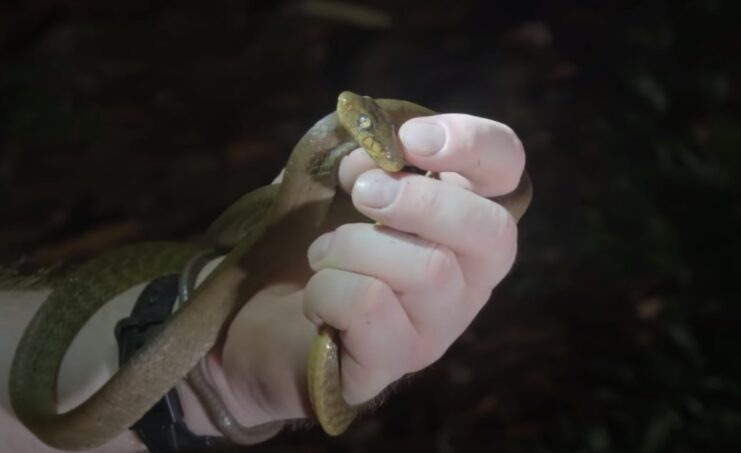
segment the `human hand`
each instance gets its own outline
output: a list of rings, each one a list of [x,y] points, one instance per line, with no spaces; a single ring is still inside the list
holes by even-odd
[[[388,174],[378,169],[361,149],[348,156],[339,168],[342,187],[351,193],[356,209],[384,225],[348,224],[318,238],[308,250],[309,263],[315,273],[304,287],[271,287],[258,294],[234,319],[222,352],[208,357],[211,378],[237,419],[247,426],[268,421],[309,416],[305,372],[308,347],[316,334],[315,324],[327,323],[339,330],[342,344],[342,380],[344,397],[350,405],[367,401],[403,375],[423,369],[439,358],[471,322],[513,263],[517,248],[517,228],[514,218],[502,207],[487,198],[512,192],[519,182],[526,161],[521,143],[509,128],[493,121],[462,114],[448,114],[410,120],[399,130],[408,163],[423,169],[442,172],[440,181],[413,174]]]
[[[316,273],[306,285],[305,314],[316,324],[327,323],[340,331],[343,393],[348,404],[359,404],[373,397],[403,375],[423,369],[438,359],[466,328],[489,298],[492,290],[508,272],[515,258],[517,233],[515,221],[507,211],[487,198],[512,192],[520,180],[525,160],[521,143],[509,128],[499,123],[467,115],[450,114],[411,120],[400,129],[400,137],[406,149],[405,158],[413,165],[426,170],[442,172],[441,181],[410,174],[390,174],[374,168],[372,161],[361,151],[349,156],[341,174],[343,186],[351,191],[354,204],[360,212],[384,225],[350,224],[322,236],[313,243],[308,254],[311,267]]]

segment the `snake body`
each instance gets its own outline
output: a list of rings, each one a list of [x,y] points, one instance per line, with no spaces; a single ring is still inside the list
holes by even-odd
[[[53,447],[70,450],[86,449],[104,444],[128,428],[171,388],[192,370],[221,337],[224,328],[243,304],[255,295],[297,250],[305,250],[320,233],[336,191],[338,167],[342,157],[361,144],[381,167],[389,171],[399,171],[404,164],[397,147],[396,129],[409,118],[434,114],[431,110],[405,101],[393,100],[373,100],[344,91],[339,97],[337,110],[317,122],[299,141],[288,159],[282,183],[249,194],[226,211],[213,225],[209,234],[213,245],[232,249],[225,258],[197,289],[187,303],[171,317],[158,333],[88,400],[68,412],[58,413],[56,406],[56,380],[61,361],[73,338],[92,315],[113,296],[140,282],[182,270],[190,258],[204,249],[202,245],[174,243],[154,243],[125,246],[103,254],[80,267],[55,289],[32,319],[16,350],[10,374],[10,397],[16,415],[39,439]],[[330,434],[342,433],[360,408],[348,406],[341,397],[337,336],[331,327],[322,327],[311,349],[308,374],[310,399],[320,425]],[[530,201],[530,183],[525,175],[517,191],[498,199],[518,219]]]

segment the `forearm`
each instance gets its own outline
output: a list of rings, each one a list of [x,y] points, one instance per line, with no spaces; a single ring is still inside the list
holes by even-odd
[[[118,297],[97,314],[85,327],[75,340],[64,360],[60,373],[59,390],[59,406],[62,411],[67,410],[86,398],[91,394],[110,377],[117,367],[117,351],[113,330],[116,321],[130,312],[139,287]],[[27,325],[48,294],[48,291],[0,291],[0,439],[3,439],[3,448],[8,451],[41,453],[59,451],[45,445],[26,429],[15,416],[9,401],[8,384],[10,369],[15,349]],[[93,451],[102,452],[136,452],[146,450],[134,433],[127,431],[118,436],[110,442]]]
[[[212,382],[222,398],[239,422],[247,427],[271,421],[306,417],[307,405],[305,390],[305,367],[306,347],[315,331],[313,325],[304,318],[301,309],[301,292],[293,289],[293,296],[286,297],[285,289],[262,291],[249,305],[250,309],[240,314],[239,328],[230,330],[229,335],[236,338],[223,354],[214,352],[209,355]],[[59,409],[64,412],[85,400],[116,372],[118,356],[114,327],[117,321],[127,316],[144,285],[139,285],[114,298],[89,321],[75,339],[63,361],[59,378]],[[2,438],[12,440],[15,451],[55,451],[46,447],[15,418],[8,398],[8,376],[15,348],[26,326],[47,295],[48,291],[0,292],[0,367]],[[196,435],[221,435],[184,379],[176,386],[184,411],[184,419],[189,429]],[[140,451],[144,448],[134,433],[126,432],[98,451]],[[248,355],[246,362],[243,357],[236,362],[247,364],[248,371],[232,368],[225,372],[222,367],[223,356]],[[252,379],[251,385],[245,385],[245,375]],[[275,329],[276,324],[283,328]]]

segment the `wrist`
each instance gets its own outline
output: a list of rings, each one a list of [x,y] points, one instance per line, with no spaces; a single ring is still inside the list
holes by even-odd
[[[316,328],[303,316],[303,288],[273,285],[258,293],[237,315],[228,330],[220,356],[212,352],[209,362],[211,375],[224,400],[230,403],[235,415],[245,424],[258,424],[272,421],[302,419],[309,417],[311,413],[306,384],[306,363],[310,343],[316,334]]]
[[[238,313],[227,330],[223,341],[204,358],[203,374],[237,423],[249,428],[266,423],[305,418],[311,414],[306,386],[306,360],[310,343],[316,333],[316,328],[303,315],[303,287],[298,285],[271,285],[254,296]],[[183,380],[177,387],[183,409],[185,423],[194,434],[203,435],[219,434],[217,426],[211,419],[208,411],[189,382]],[[213,260],[198,274],[197,285],[202,282],[221,260]]]
[[[183,412],[183,421],[188,429],[194,434],[200,436],[224,436],[212,421],[207,412],[189,383],[185,379],[177,384],[175,388],[178,394]]]

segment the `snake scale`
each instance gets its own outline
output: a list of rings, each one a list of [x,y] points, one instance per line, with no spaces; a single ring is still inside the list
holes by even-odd
[[[338,167],[341,159],[360,144],[383,170],[400,171],[404,165],[396,135],[399,126],[410,118],[435,114],[430,110],[406,101],[370,98],[343,91],[338,98],[337,110],[324,117],[305,133],[289,156],[282,183],[256,190],[239,200],[214,222],[208,233],[211,247],[230,250],[225,258],[159,331],[87,401],[64,413],[59,413],[56,406],[56,382],[61,361],[75,335],[95,312],[116,295],[137,284],[162,275],[180,272],[194,255],[204,250],[204,245],[177,243],[145,243],[119,247],[94,258],[71,273],[50,295],[30,322],[16,350],[10,374],[10,397],[16,415],[39,439],[53,447],[69,450],[87,449],[104,444],[128,428],[171,388],[188,374],[217,342],[234,314],[260,290],[296,250],[305,250],[321,232],[338,185]],[[318,420],[327,433],[335,435],[343,432],[356,416],[359,408],[349,406],[343,401],[340,380],[339,347],[336,333],[329,327],[321,327],[311,348],[308,373],[309,397]],[[528,207],[532,189],[526,174],[520,184],[514,192],[494,200],[502,204],[518,219]]]

